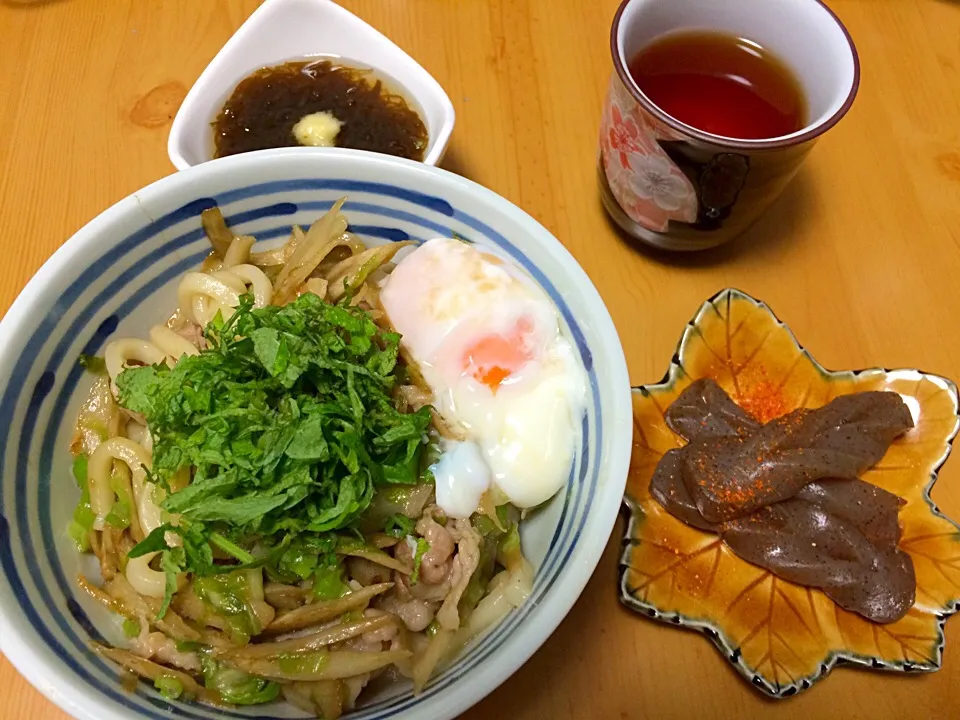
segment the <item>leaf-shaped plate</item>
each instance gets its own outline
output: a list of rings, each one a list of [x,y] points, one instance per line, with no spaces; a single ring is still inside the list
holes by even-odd
[[[960,602],[960,526],[941,515],[929,495],[959,425],[957,386],[947,379],[913,370],[826,371],[807,353],[767,306],[736,290],[727,289],[705,303],[684,332],[669,371],[661,383],[634,389],[634,447],[625,500],[631,514],[621,559],[620,596],[626,605],[658,620],[703,631],[754,687],[774,697],[793,696],[827,675],[836,664],[846,662],[877,669],[900,671],[933,671],[939,669],[944,642],[943,624]],[[737,557],[717,536],[694,529],[667,513],[649,494],[649,481],[663,453],[683,443],[665,424],[664,411],[689,384],[702,377],[712,377],[742,406],[763,422],[800,407],[818,408],[838,395],[869,390],[898,391],[913,414],[916,427],[895,442],[879,464],[864,474],[863,478],[904,498],[900,547],[913,558],[917,579],[916,603],[905,617],[894,623],[881,626],[838,607],[822,592],[788,582]]]

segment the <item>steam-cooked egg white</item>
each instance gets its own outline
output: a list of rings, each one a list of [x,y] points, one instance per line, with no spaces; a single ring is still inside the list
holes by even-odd
[[[545,502],[561,488],[568,477],[584,409],[586,375],[570,343],[560,332],[557,310],[545,293],[517,268],[460,240],[441,238],[428,241],[409,254],[386,279],[380,294],[382,306],[394,328],[401,334],[404,352],[414,361],[432,391],[434,407],[462,440],[444,442],[444,453],[434,469],[438,504],[450,517],[466,517],[476,510],[482,494],[493,484],[516,506],[527,509]]]

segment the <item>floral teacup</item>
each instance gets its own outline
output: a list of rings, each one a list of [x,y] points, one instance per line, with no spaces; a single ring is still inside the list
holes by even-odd
[[[819,0],[726,0],[720,3],[697,0],[623,0],[614,19],[610,38],[614,67],[601,122],[598,172],[603,203],[615,222],[631,236],[657,247],[672,250],[698,250],[721,244],[744,232],[781,193],[818,137],[837,123],[852,105],[859,85],[859,62],[853,42],[838,18]],[[793,134],[762,140],[737,139],[704,132],[673,118],[654,104],[638,87],[627,70],[629,59],[656,38],[678,31],[706,29],[747,38],[776,53],[795,72],[808,103],[808,124]]]

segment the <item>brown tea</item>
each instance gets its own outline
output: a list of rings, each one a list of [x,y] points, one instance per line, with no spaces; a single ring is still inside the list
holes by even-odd
[[[696,31],[669,35],[654,41],[630,59],[628,68],[631,76],[648,98],[667,114],[688,125],[711,134],[740,139],[767,139],[787,135],[802,129],[807,121],[806,101],[798,80],[785,63],[765,48],[749,40],[715,32]]]

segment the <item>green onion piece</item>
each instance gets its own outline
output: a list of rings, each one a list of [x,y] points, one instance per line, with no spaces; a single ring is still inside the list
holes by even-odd
[[[75,457],[72,467],[72,472],[79,488],[82,490],[87,488],[87,478],[88,458],[85,454],[81,454]]]
[[[129,527],[131,521],[130,504],[125,500],[117,500],[113,505],[110,512],[105,519],[106,523],[117,529],[124,529]]]
[[[93,355],[81,354],[78,359],[79,364],[87,371],[96,374],[102,374],[106,373],[105,359]]]
[[[122,629],[125,636],[129,638],[136,638],[141,632],[140,624],[135,620],[127,618],[123,622]]]
[[[412,584],[417,584],[419,577],[419,572],[422,562],[423,557],[430,548],[430,544],[423,537],[417,538],[416,545],[416,550],[414,556],[414,561],[413,572],[410,579]]]
[[[175,700],[179,698],[185,690],[180,680],[175,677],[167,675],[161,675],[154,682],[155,687],[163,697],[169,700]]]
[[[517,523],[513,523],[505,535],[500,540],[498,549],[497,560],[503,567],[512,572],[516,571],[520,566],[522,559],[520,537]]]
[[[73,541],[79,552],[84,553],[88,552],[90,549],[89,530],[73,520],[68,527],[68,534]]]
[[[338,562],[337,566],[319,567],[315,570],[312,592],[317,599],[327,600],[339,598],[346,594],[350,589],[344,581],[343,576],[343,571],[341,566]]]
[[[87,480],[87,456],[82,454],[75,458],[72,469],[73,475],[82,493],[73,514],[72,520],[68,527],[68,533],[80,552],[88,552],[90,548],[90,541],[89,534],[92,529],[96,517],[91,508],[89,490]]]

